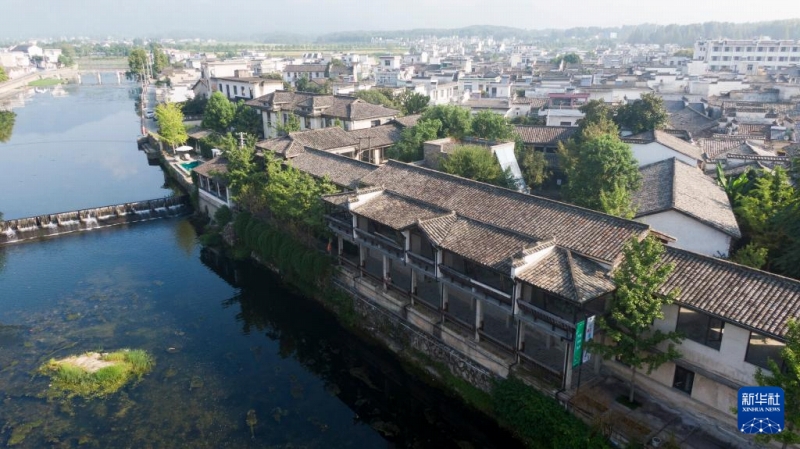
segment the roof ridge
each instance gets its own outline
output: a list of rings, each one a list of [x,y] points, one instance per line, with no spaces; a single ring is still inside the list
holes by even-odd
[[[564,248],[567,260],[569,280],[575,292],[575,298],[571,298],[578,302],[581,302],[581,294],[580,287],[577,281],[577,276],[575,272],[574,262],[571,251],[567,248]]]

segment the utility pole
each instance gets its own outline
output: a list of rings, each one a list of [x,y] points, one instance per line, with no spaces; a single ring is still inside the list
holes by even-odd
[[[239,139],[240,149],[243,149],[244,147],[244,137],[245,133],[243,132],[239,132],[238,135],[239,135]]]

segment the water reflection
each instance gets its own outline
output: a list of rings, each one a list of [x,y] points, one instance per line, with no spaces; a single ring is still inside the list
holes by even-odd
[[[11,138],[14,126],[16,119],[16,114],[12,111],[0,111],[0,143],[8,142]]]
[[[332,316],[315,302],[287,293],[276,294],[284,289],[277,279],[262,268],[248,263],[236,264],[207,249],[201,252],[202,261],[229,282],[240,287],[240,293],[223,303],[225,308],[239,308],[236,318],[244,335],[262,334],[279,343],[279,353],[282,358],[293,358],[324,381],[324,390],[344,402],[353,411],[352,422],[367,424],[399,447],[482,448],[518,448],[519,444],[482,415],[466,408],[457,400],[409,375],[398,360],[384,349],[367,343],[343,330]]]

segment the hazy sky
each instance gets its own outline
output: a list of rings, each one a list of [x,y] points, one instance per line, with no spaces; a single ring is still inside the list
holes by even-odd
[[[0,0],[0,38],[16,38],[62,36],[140,36],[173,33],[215,35],[250,33],[291,32],[303,34],[316,34],[335,31],[382,30],[417,28],[453,28],[471,25],[501,25],[532,29],[584,26],[615,26],[640,23],[681,24],[709,21],[727,21],[738,22],[787,19],[787,9],[794,1],[782,0],[774,4],[786,2],[785,7],[759,7],[758,3],[730,0],[723,6],[717,1],[679,0],[659,1],[637,0],[614,0],[603,2],[592,0],[550,1],[520,0],[223,0]]]

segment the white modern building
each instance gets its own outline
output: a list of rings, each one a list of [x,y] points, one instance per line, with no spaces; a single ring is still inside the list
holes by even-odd
[[[761,39],[735,40],[726,39],[708,40],[699,40],[695,42],[693,60],[707,62],[711,71],[726,71],[746,73],[753,73],[760,68],[769,69],[787,68],[791,65],[800,65],[800,41],[784,40],[774,40],[767,38]]]

